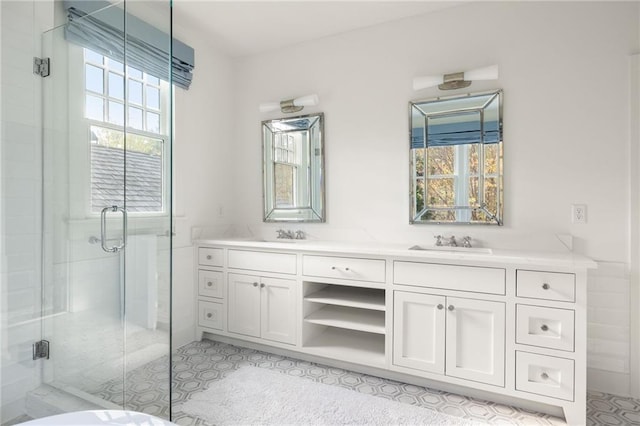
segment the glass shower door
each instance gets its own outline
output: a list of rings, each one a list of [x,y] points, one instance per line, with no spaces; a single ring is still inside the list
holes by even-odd
[[[43,338],[49,345],[49,359],[44,361],[43,381],[58,398],[62,398],[61,411],[84,409],[116,408],[140,411],[166,418],[170,418],[170,306],[171,284],[171,78],[169,58],[165,68],[156,66],[152,71],[132,56],[136,49],[130,47],[141,22],[133,13],[143,13],[148,3],[139,2],[132,11],[127,1],[86,15],[82,10],[66,10],[70,22],[42,34],[43,57],[50,58],[50,76],[43,78]],[[155,15],[154,27],[161,31],[170,30],[170,6],[152,2]],[[165,22],[167,28],[158,28],[158,22]]]

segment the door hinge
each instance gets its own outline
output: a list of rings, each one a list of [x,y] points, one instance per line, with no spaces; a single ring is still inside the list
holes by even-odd
[[[34,74],[39,75],[42,77],[46,77],[50,75],[50,58],[40,58],[34,57],[33,66],[33,70]]]
[[[33,360],[41,359],[42,358],[49,359],[49,341],[45,340],[40,340],[42,341],[35,342],[33,345]]]

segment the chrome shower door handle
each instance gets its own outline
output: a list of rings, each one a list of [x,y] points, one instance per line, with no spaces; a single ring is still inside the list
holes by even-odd
[[[104,251],[110,253],[118,252],[125,247],[127,238],[127,213],[125,209],[114,205],[110,207],[106,207],[101,210],[101,246]],[[107,211],[116,212],[120,211],[123,216],[123,235],[119,245],[110,247],[107,247],[106,217]]]
[[[118,246],[116,251],[118,251],[125,247],[127,242],[128,230],[128,223],[127,212],[125,208],[121,207],[117,209],[122,213],[122,227],[123,227],[121,244]]]

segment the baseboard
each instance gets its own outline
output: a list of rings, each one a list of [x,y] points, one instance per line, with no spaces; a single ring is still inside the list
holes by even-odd
[[[620,373],[588,368],[587,371],[587,387],[589,391],[595,391],[618,395],[627,397],[630,396],[630,375],[626,373]]]

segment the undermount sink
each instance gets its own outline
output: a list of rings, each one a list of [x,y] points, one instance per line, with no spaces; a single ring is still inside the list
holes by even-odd
[[[469,253],[473,253],[492,254],[492,248],[474,247],[463,247],[441,246],[427,246],[416,245],[409,247],[409,250],[427,251],[450,252]]]
[[[254,238],[250,238],[245,241],[257,242],[272,243],[298,243],[307,240],[299,239],[268,239]]]

